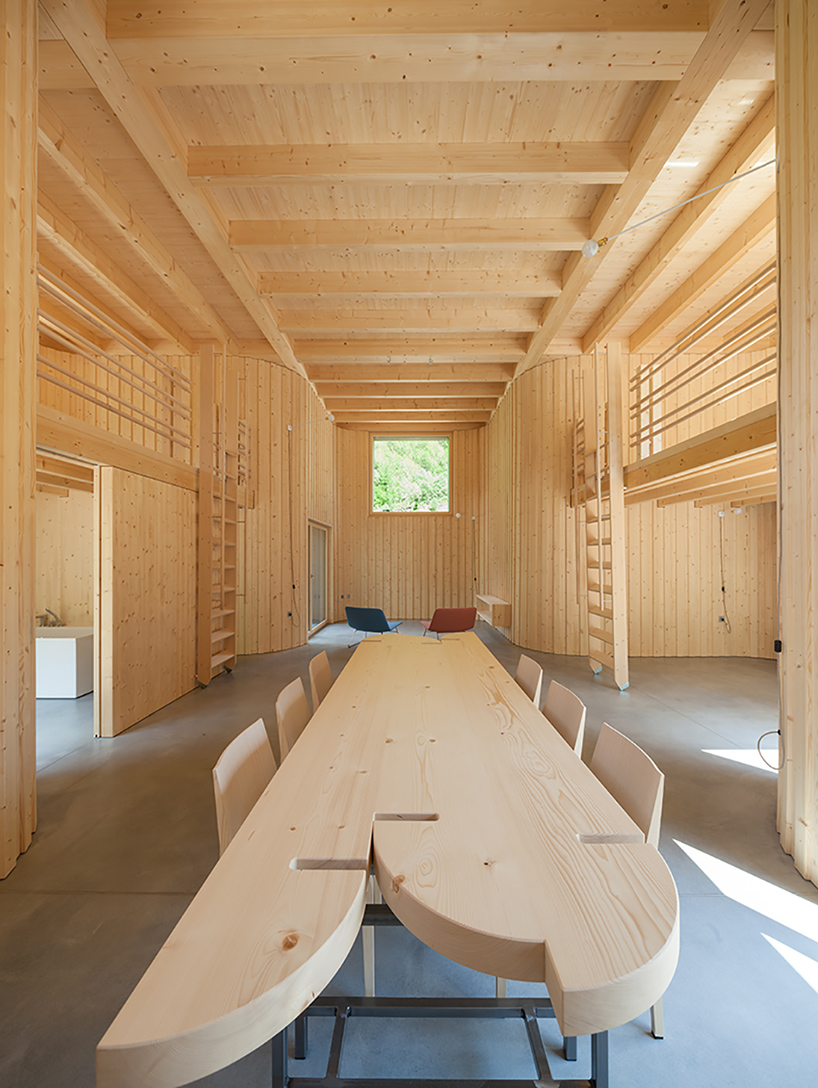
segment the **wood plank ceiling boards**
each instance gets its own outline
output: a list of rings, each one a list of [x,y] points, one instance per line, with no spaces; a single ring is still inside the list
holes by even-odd
[[[611,242],[589,261],[580,248],[707,189],[768,158],[773,145],[773,33],[766,0],[663,0],[547,2],[426,4],[264,0],[177,0],[137,6],[124,0],[42,0],[40,7],[40,256],[145,340],[191,353],[206,339],[306,374],[340,426],[395,429],[485,426],[514,376],[544,360],[579,354],[608,337],[648,353],[675,335],[772,257],[774,171],[766,169]]]

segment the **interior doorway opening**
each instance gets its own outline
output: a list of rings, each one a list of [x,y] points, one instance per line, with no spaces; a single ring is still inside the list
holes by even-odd
[[[36,461],[35,634],[36,717],[37,773],[75,752],[94,738],[95,683],[94,666],[98,635],[95,626],[95,563],[96,533],[94,465],[37,448]]]
[[[310,521],[309,526],[309,577],[310,587],[309,610],[309,636],[315,633],[328,623],[328,575],[329,531],[327,527]]]

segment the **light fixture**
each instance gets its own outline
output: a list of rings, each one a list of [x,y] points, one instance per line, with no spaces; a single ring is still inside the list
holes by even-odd
[[[614,234],[597,239],[590,239],[583,243],[581,250],[583,257],[590,258],[595,257],[600,248],[612,240],[624,234],[634,230],[662,216],[680,208],[710,193],[714,192],[747,176],[762,168],[776,164],[777,160],[773,158],[764,162],[760,162],[746,171],[728,180],[701,192],[673,206],[655,214]],[[667,165],[675,165],[671,163]]]

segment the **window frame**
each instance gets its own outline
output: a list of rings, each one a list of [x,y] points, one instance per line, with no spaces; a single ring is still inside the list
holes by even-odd
[[[454,506],[453,455],[453,432],[449,431],[428,433],[420,429],[416,432],[406,433],[370,432],[369,459],[368,515],[372,517],[452,517]],[[377,440],[417,441],[422,440],[448,440],[448,511],[379,511],[374,509],[374,447]]]

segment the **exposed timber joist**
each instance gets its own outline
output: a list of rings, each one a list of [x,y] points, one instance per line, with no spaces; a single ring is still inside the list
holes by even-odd
[[[422,412],[426,418],[429,414],[430,402],[428,398],[393,397],[389,398],[367,397],[348,397],[331,395],[323,398],[325,407],[332,412],[377,412],[381,410],[389,410],[405,412],[413,414]],[[498,397],[446,397],[439,395],[434,399],[434,404],[448,411],[463,410],[492,411],[496,406]]]
[[[189,146],[188,151],[188,176],[197,184],[239,186],[336,181],[355,178],[386,181],[416,182],[471,181],[480,183],[543,180],[555,183],[619,184],[629,175],[629,145],[616,143],[537,144],[533,143],[468,144],[394,144],[330,145],[285,145]]]
[[[422,420],[416,421],[422,425],[424,421],[434,422],[442,422],[487,423],[492,415],[490,411],[457,410],[445,408],[426,411]],[[341,411],[335,414],[335,420],[340,423],[363,422],[396,423],[413,420],[407,420],[407,413],[398,411]]]
[[[395,362],[410,361],[416,358],[463,358],[469,361],[485,360],[495,362],[522,358],[525,348],[519,339],[498,337],[483,339],[464,337],[425,337],[414,339],[398,336],[389,338],[360,338],[344,340],[294,340],[294,350],[305,363],[322,359],[357,359],[376,357],[386,362],[390,357]]]
[[[726,185],[714,192],[706,192],[756,164],[761,153],[769,148],[774,135],[774,99],[772,95],[764,104],[752,122],[743,132],[699,188],[698,193],[707,193],[684,207],[672,221],[664,234],[651,248],[646,256],[595,320],[583,339],[583,352],[588,353],[595,344],[605,338],[692,237],[704,227],[712,215],[731,195],[732,188]],[[770,167],[770,178],[774,177]]]
[[[749,479],[740,479],[722,482],[694,489],[685,489],[659,499],[656,504],[661,507],[692,501],[712,503],[730,500],[744,496],[754,496],[776,490],[777,477],[775,469]]]
[[[208,206],[188,179],[185,171],[162,129],[141,97],[110,47],[95,14],[84,0],[41,0],[43,8],[93,78],[97,88],[235,292],[256,324],[286,365],[304,375],[303,367],[296,359],[289,340],[279,329],[269,305],[259,297],[247,270],[231,249],[220,227],[214,219]]]
[[[724,0],[691,63],[678,84],[660,84],[630,143],[630,172],[624,184],[606,187],[591,216],[591,237],[608,237],[625,228],[716,84],[723,76],[768,5],[768,0]],[[562,291],[557,299],[545,303],[540,330],[532,335],[526,357],[519,367],[520,372],[535,364],[542,358],[582,293],[590,283],[606,257],[615,250],[615,244],[601,248],[595,258],[587,259],[580,254],[572,254],[567,260],[562,278]]]
[[[223,342],[230,339],[230,331],[198,288],[181,268],[135,209],[122,195],[64,124],[45,99],[40,100],[38,118],[38,147],[78,190],[104,221],[114,227],[118,235],[150,270],[160,277],[166,289],[197,317],[197,325],[204,324],[209,333]]]
[[[62,256],[93,280],[104,293],[126,307],[131,315],[143,320],[161,337],[170,339],[191,354],[195,349],[195,341],[162,308],[90,239],[44,194],[40,192],[38,200],[38,235],[41,240],[46,240],[59,250]]]
[[[555,296],[560,294],[559,278],[553,273],[482,270],[356,271],[308,271],[260,272],[256,284],[261,295],[345,294],[387,296],[456,294],[471,295],[482,293],[494,295]]]
[[[394,383],[407,381],[422,384],[480,382],[509,382],[513,376],[514,365],[505,363],[451,364],[446,363],[385,365],[381,364],[350,364],[327,364],[310,366],[310,379],[317,383],[323,382]]]
[[[579,250],[589,235],[589,221],[581,218],[517,219],[376,219],[363,218],[350,220],[233,220],[229,226],[229,240],[233,247],[244,251],[264,250],[277,247],[351,246],[393,246],[402,250],[411,248],[440,249],[498,248],[520,250]]]
[[[455,302],[450,306],[442,307],[438,304],[373,309],[312,307],[306,310],[279,310],[279,324],[283,331],[314,336],[357,331],[388,332],[414,332],[432,335],[437,331],[470,333],[476,331],[520,332],[533,331],[538,327],[539,315],[528,310],[496,306],[467,306]],[[575,347],[579,352],[579,341]]]
[[[660,331],[686,310],[776,228],[776,199],[774,195],[767,198],[753,214],[664,302],[650,316],[631,336],[629,346],[631,352],[638,352]]]
[[[625,486],[628,490],[652,483],[685,475],[696,469],[725,462],[751,454],[775,449],[777,432],[776,421],[776,404],[771,404],[676,445],[625,468],[624,477]]]
[[[329,407],[329,398],[375,398],[382,403],[398,398],[409,397],[427,403],[448,398],[485,397],[496,399],[505,392],[506,382],[459,382],[407,381],[390,383],[386,382],[324,381],[318,376],[313,376],[316,391]]]

